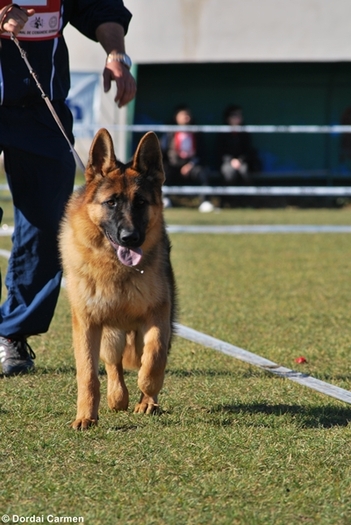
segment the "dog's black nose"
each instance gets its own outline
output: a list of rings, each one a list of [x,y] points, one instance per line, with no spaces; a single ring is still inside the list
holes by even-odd
[[[136,230],[122,229],[119,236],[121,244],[122,244],[127,247],[130,246],[138,246],[140,240],[140,236],[138,231]]]

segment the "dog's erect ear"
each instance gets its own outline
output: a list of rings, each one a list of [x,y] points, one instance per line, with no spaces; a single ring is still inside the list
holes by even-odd
[[[163,170],[162,154],[159,141],[155,133],[150,131],[142,137],[140,141],[133,159],[132,168],[139,172],[144,173],[146,176],[158,181],[161,185],[165,181],[164,168]]]
[[[102,176],[110,169],[114,167],[116,163],[116,159],[114,151],[113,142],[110,134],[106,129],[102,128],[96,134],[94,138],[90,149],[87,169],[85,175],[87,182],[90,182],[98,173]]]

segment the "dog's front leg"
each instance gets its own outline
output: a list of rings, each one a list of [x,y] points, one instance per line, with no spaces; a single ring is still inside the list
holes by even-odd
[[[144,346],[141,361],[141,365],[138,376],[138,385],[141,392],[141,397],[139,402],[136,406],[134,412],[139,413],[151,414],[160,412],[158,401],[158,396],[163,384],[171,334],[169,316],[166,315],[163,324],[158,323],[151,326],[145,331],[144,338]]]
[[[75,420],[71,426],[77,430],[81,429],[83,430],[93,425],[96,425],[98,420],[98,411],[100,399],[100,383],[98,377],[99,351],[100,350],[101,330],[100,326],[87,326],[73,314],[73,340],[76,364],[78,393],[77,406],[77,415]]]
[[[102,337],[100,355],[101,359],[104,361],[108,379],[108,389],[107,394],[109,409],[117,411],[128,409],[129,397],[128,391],[124,379],[122,360],[122,355],[126,342],[126,332],[117,329],[104,326],[102,333]]]

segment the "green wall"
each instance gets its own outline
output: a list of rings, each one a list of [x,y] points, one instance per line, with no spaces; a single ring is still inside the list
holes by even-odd
[[[259,125],[275,124],[280,125],[296,124],[307,125],[339,124],[343,112],[351,103],[351,63],[255,63],[138,65],[138,90],[136,100],[134,122],[148,124],[170,123],[174,106],[185,102],[192,108],[197,124],[222,124],[222,111],[228,104],[235,103],[243,107],[246,124]],[[319,134],[261,134],[253,134],[253,141],[263,162],[265,172],[297,172],[301,174],[308,172],[311,176],[320,170],[347,179],[351,174],[348,163],[340,161],[340,136]],[[207,146],[207,162],[215,168],[214,134],[207,134],[205,138]]]

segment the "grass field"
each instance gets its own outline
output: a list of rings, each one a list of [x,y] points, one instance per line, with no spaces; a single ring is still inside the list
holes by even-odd
[[[1,378],[0,401],[1,423],[0,514],[24,518],[42,518],[44,523],[52,519],[82,517],[87,524],[184,525],[226,524],[263,525],[324,524],[347,525],[351,523],[351,406],[182,339],[175,338],[160,402],[164,412],[160,417],[135,416],[132,412],[132,404],[137,401],[136,374],[127,373],[127,382],[131,396],[131,408],[127,413],[110,413],[105,400],[106,376],[101,366],[102,400],[99,427],[85,432],[75,432],[68,427],[75,415],[76,387],[68,303],[63,290],[50,332],[30,340],[37,354],[37,373],[17,378]],[[179,322],[268,358],[282,365],[302,371],[346,389],[351,389],[351,330],[349,309],[351,286],[351,234],[299,234],[195,235],[172,234],[172,258],[179,290]],[[196,210],[172,209],[165,211],[168,224],[351,224],[351,209],[337,210],[263,210],[237,209],[202,215]],[[11,225],[11,209],[5,201],[5,221]],[[10,249],[10,238],[1,237],[0,248]],[[306,365],[296,365],[295,358],[302,355],[307,359]],[[1,259],[2,273],[6,268],[6,259]]]

